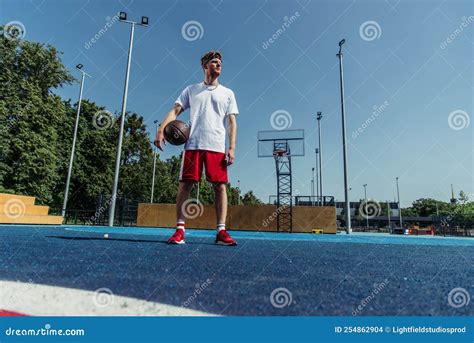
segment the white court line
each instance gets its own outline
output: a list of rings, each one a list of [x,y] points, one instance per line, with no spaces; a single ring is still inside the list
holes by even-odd
[[[0,310],[12,311],[32,316],[215,316],[212,314],[183,307],[175,306],[128,297],[116,295],[107,296],[106,294],[99,295],[95,292],[83,290],[15,281],[0,281]]]

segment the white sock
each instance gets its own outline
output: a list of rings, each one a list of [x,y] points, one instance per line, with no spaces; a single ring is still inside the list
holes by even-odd
[[[220,230],[225,230],[226,228],[226,227],[225,223],[221,223],[223,224],[217,224],[217,228],[216,226],[218,232],[222,231]]]
[[[178,220],[177,224],[176,229],[180,229],[184,231],[185,231],[185,222],[181,220]]]

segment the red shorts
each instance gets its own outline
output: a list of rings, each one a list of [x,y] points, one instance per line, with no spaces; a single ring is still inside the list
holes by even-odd
[[[198,182],[200,179],[202,174],[203,166],[204,165],[206,174],[206,178],[209,182],[220,183],[226,183],[228,182],[226,157],[224,153],[204,150],[184,150],[183,152],[180,172],[179,181],[185,181]]]

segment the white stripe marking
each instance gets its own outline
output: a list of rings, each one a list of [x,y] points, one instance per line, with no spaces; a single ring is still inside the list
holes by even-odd
[[[175,306],[123,296],[102,294],[96,292],[62,287],[10,281],[0,281],[0,309],[17,312],[34,316],[214,316],[212,314],[183,307]]]

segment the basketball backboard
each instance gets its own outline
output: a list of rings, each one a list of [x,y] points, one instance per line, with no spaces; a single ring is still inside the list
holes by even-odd
[[[300,129],[301,130],[283,130],[261,131],[258,132],[258,157],[290,156],[304,156],[304,130]]]

